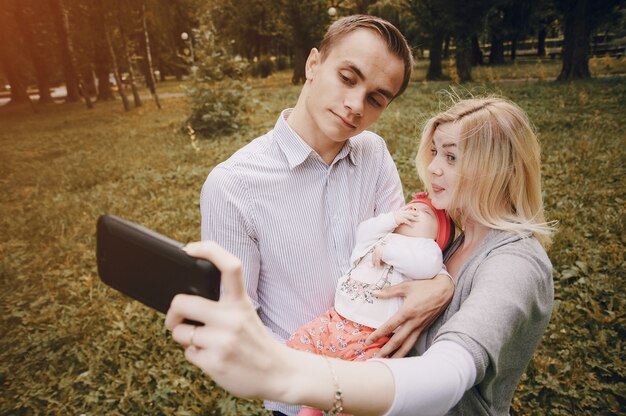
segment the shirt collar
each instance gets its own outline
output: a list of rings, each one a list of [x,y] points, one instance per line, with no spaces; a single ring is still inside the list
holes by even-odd
[[[291,169],[301,164],[312,154],[317,155],[317,153],[289,126],[286,120],[293,109],[290,108],[282,111],[275,125],[273,134],[279,146],[285,155]],[[353,151],[353,146],[350,138],[340,151],[333,162],[333,165],[347,156],[352,164],[358,165],[357,158]]]

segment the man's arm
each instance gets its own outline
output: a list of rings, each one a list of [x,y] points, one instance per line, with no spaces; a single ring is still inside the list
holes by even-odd
[[[246,291],[257,311],[259,307],[258,290],[261,260],[253,223],[253,209],[244,183],[231,171],[227,168],[218,165],[208,176],[202,188],[200,201],[201,221],[201,234],[202,240],[213,240],[242,260]],[[279,336],[266,327],[272,336],[282,342]]]

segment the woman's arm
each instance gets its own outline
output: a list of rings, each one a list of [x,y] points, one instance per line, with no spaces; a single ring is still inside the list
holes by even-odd
[[[457,343],[450,341],[435,342],[423,356],[388,360],[380,360],[392,371],[395,384],[395,397],[393,405],[388,414],[393,415],[411,415],[418,414],[422,416],[443,415],[451,409],[475,383],[477,372],[475,363],[470,352]]]
[[[295,404],[304,404],[326,410],[331,409],[334,403],[335,384],[330,362],[342,392],[344,408],[350,413],[380,415],[390,408],[394,395],[394,385],[391,373],[386,366],[378,362],[362,363],[352,363],[318,356],[290,349],[274,340],[260,321],[246,293],[241,276],[241,262],[214,242],[203,242],[189,244],[186,249],[190,255],[209,259],[222,271],[222,294],[218,303],[197,296],[179,295],[175,297],[166,318],[166,327],[171,330],[173,339],[185,347],[185,357],[208,374],[220,385],[239,397],[260,398]],[[201,322],[205,325],[197,327],[184,323],[185,319]]]
[[[171,330],[174,340],[185,346],[185,357],[208,374],[220,385],[238,397],[260,398],[295,404],[302,404],[329,411],[336,404],[335,393],[337,389],[341,391],[342,403],[345,412],[362,415],[377,415],[386,413],[393,405],[392,414],[442,414],[459,400],[465,390],[473,384],[475,372],[471,354],[452,342],[437,342],[426,356],[398,360],[353,362],[331,359],[291,349],[275,341],[260,321],[246,293],[241,276],[241,262],[214,242],[191,243],[186,249],[189,255],[210,259],[222,272],[223,291],[219,303],[195,296],[179,295],[175,297],[166,318],[166,326]],[[195,327],[185,323],[185,319],[203,322],[204,326]]]
[[[391,339],[385,344],[378,354],[379,357],[387,357],[398,358],[406,356],[415,344],[419,336],[445,309],[451,300],[455,290],[454,285],[448,275],[440,274],[429,280],[418,280],[400,283],[372,293],[382,299],[397,297],[403,298],[403,303],[399,310],[382,325],[375,330],[368,338],[367,343],[371,344],[383,336],[390,335]]]

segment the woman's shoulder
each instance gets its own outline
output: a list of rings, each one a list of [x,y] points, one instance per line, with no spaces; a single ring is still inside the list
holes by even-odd
[[[541,286],[546,295],[550,296],[552,284],[552,264],[545,250],[536,238],[529,234],[520,234],[502,231],[494,231],[488,235],[482,248],[482,252],[478,257],[472,277],[474,284],[482,281],[494,284],[517,288],[519,290],[534,288]]]
[[[518,233],[496,230],[492,230],[481,244],[478,251],[480,256],[487,258],[497,256],[514,256],[523,258],[526,257],[533,258],[540,262],[550,264],[550,261],[546,252],[541,244],[530,232]]]

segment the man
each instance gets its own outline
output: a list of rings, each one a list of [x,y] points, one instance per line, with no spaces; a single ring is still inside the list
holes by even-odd
[[[399,175],[382,138],[366,130],[393,100],[405,90],[410,79],[413,63],[410,49],[401,33],[390,23],[374,16],[350,16],[338,20],[329,28],[318,49],[312,49],[306,63],[306,81],[295,107],[282,112],[273,130],[249,143],[211,171],[201,193],[202,240],[214,240],[241,259],[248,293],[266,327],[278,339],[284,342],[296,328],[333,305],[336,281],[348,267],[357,224],[375,215],[400,208],[404,202]],[[430,281],[416,282],[388,291],[386,296],[404,296],[405,301],[401,310],[376,332],[389,332],[399,328],[380,355],[387,355],[397,349],[395,356],[406,355],[424,326],[436,317],[452,296],[453,286],[445,275]],[[293,414],[297,408],[266,402],[268,409]]]

